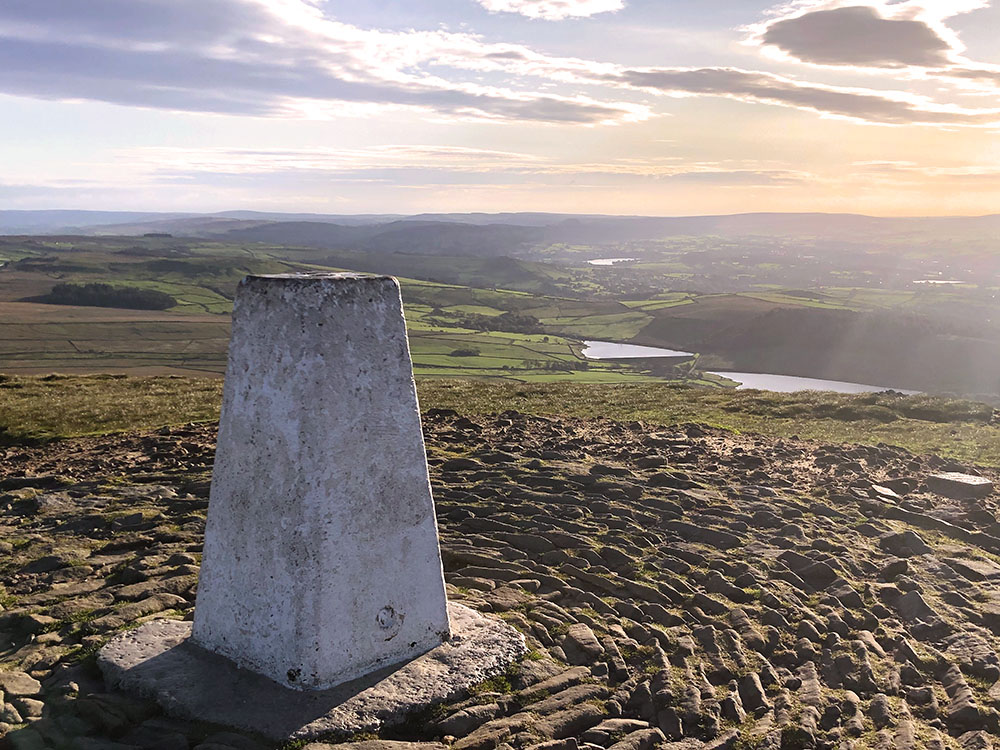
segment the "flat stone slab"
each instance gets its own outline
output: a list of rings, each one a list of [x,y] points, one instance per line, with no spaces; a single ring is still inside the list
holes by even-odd
[[[385,668],[364,677],[325,690],[305,691],[285,687],[259,674],[238,667],[228,659],[200,648],[191,641],[191,623],[173,620],[154,620],[117,637],[100,650],[97,661],[109,686],[158,701],[168,714],[181,718],[206,721],[260,733],[276,740],[344,736],[359,732],[372,732],[404,721],[411,712],[428,705],[458,699],[471,686],[500,673],[526,653],[525,638],[508,624],[485,616],[463,605],[448,603],[453,636],[449,641],[406,663]]]
[[[944,561],[959,573],[969,580],[978,582],[986,580],[996,579],[1000,578],[1000,566],[990,561],[984,560],[949,558],[945,558]]]
[[[931,491],[953,499],[977,499],[986,497],[992,494],[994,487],[993,482],[986,478],[957,472],[945,472],[931,475],[927,477],[927,485]]]

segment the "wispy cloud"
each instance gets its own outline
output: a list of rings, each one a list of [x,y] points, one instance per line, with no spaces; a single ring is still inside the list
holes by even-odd
[[[907,161],[874,161],[870,162],[858,162],[853,165],[857,173],[872,175],[892,181],[924,183],[928,177],[938,182],[959,183],[981,183],[993,185],[1000,183],[1000,167],[985,165],[930,165]]]
[[[589,17],[597,14],[618,11],[625,7],[624,0],[475,0],[489,11],[517,13],[532,18],[550,20],[562,20],[568,18],[578,18]]]
[[[597,178],[622,182],[669,181],[713,184],[721,186],[780,186],[800,183],[814,176],[804,172],[751,161],[702,162],[673,157],[577,162],[567,162],[520,152],[431,145],[398,144],[358,149],[257,149],[148,147],[121,151],[118,156],[122,163],[139,170],[148,179],[170,182],[210,178],[226,180],[281,179],[289,178],[355,182],[388,180],[397,185],[409,182],[446,184],[493,183],[502,184],[514,175],[557,184],[579,178]]]
[[[400,144],[351,149],[260,149],[148,147],[119,151],[118,156],[122,163],[141,166],[151,171],[172,172],[258,173],[290,171],[337,173],[379,169],[435,169],[458,171],[486,171],[498,169],[525,169],[543,164],[545,159],[518,152],[435,145],[404,145]]]
[[[1000,124],[1000,108],[973,109],[936,102],[926,97],[898,91],[836,86],[805,82],[769,73],[731,68],[643,68],[623,70],[612,78],[622,84],[679,96],[710,95],[809,110],[826,115],[872,123],[894,125],[917,124],[963,126],[992,126]]]
[[[91,0],[5,0],[0,6],[0,92],[55,99],[89,99],[128,105],[200,112],[262,116],[328,116],[336,113],[338,103],[415,107],[450,117],[585,124],[600,124],[647,117],[649,112],[640,104],[595,99],[581,94],[562,95],[519,87],[516,81],[493,86],[465,78],[456,71],[447,76],[428,70],[429,63],[444,52],[484,53],[484,46],[475,36],[435,31],[388,32],[364,29],[327,18],[316,4],[301,0]]]

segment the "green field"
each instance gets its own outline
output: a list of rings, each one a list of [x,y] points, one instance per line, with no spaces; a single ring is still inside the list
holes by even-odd
[[[784,272],[765,247],[758,258],[735,243],[676,242],[622,250],[622,256],[653,256],[634,266],[577,268],[504,257],[455,257],[367,253],[167,238],[101,237],[0,238],[0,372],[19,374],[121,372],[136,374],[220,375],[224,371],[231,301],[238,281],[249,274],[343,270],[380,271],[399,275],[416,373],[422,377],[468,377],[527,382],[612,383],[685,378],[694,383],[721,384],[674,363],[587,361],[581,354],[583,340],[627,342],[703,353],[706,368],[780,372],[837,380],[882,383],[902,388],[984,395],[1000,393],[1000,327],[994,289],[926,285],[904,289],[838,284],[791,288],[770,281]],[[64,282],[113,284],[155,290],[172,296],[178,304],[161,312],[52,305],[34,301]],[[683,289],[693,279],[708,289],[725,277],[743,291],[697,292]],[[565,245],[553,254],[575,262],[600,248]],[[507,314],[535,321],[532,325],[510,328],[498,323]],[[832,278],[853,278],[852,273],[831,270]],[[599,254],[614,257],[605,247]]]
[[[221,375],[224,371],[232,296],[240,279],[249,274],[326,271],[335,269],[296,259],[314,260],[318,251],[238,247],[220,244],[169,246],[166,240],[110,238],[73,240],[32,240],[23,247],[6,246],[6,257],[14,261],[0,271],[0,372],[15,374],[115,372],[138,374]],[[587,361],[581,354],[581,338],[628,339],[650,319],[614,301],[593,301],[540,295],[525,291],[471,287],[402,277],[401,282],[415,371],[419,376],[495,378],[528,382],[564,381],[613,382],[650,380],[653,376],[621,364]],[[75,283],[98,282],[157,290],[173,296],[178,304],[164,312],[52,305],[31,301],[65,280]],[[494,318],[505,313],[528,315],[541,320],[537,333],[477,329],[469,326],[470,318]],[[466,259],[465,270],[471,273],[473,259]]]

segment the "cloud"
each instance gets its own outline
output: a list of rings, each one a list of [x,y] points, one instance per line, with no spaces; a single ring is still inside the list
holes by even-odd
[[[22,184],[0,183],[0,200],[9,201],[13,200],[30,199],[38,197],[47,197],[64,194],[66,189],[48,185]]]
[[[961,54],[966,49],[955,32],[946,24],[946,20],[954,16],[989,7],[989,0],[801,0],[776,9],[769,20],[751,27],[748,41],[784,58],[815,65],[889,69],[904,68],[944,69],[963,62]]]
[[[139,182],[151,180],[162,184],[211,183],[229,185],[265,181],[270,184],[310,182],[320,184],[379,182],[396,185],[444,185],[507,184],[512,177],[525,178],[540,184],[576,185],[581,178],[605,184],[626,184],[656,182],[673,182],[739,186],[783,187],[801,183],[813,176],[777,166],[749,161],[725,162],[694,162],[676,158],[617,159],[600,162],[567,162],[520,152],[434,145],[398,144],[356,149],[258,149],[147,147],[123,150],[117,154],[121,163],[139,171],[136,177]]]
[[[327,18],[316,4],[303,0],[115,0],[4,0],[0,7],[0,92],[54,99],[89,99],[127,105],[186,111],[275,117],[328,116],[339,113],[342,104],[413,107],[449,117],[583,124],[620,122],[649,116],[643,105],[526,90],[513,80],[505,86],[464,79],[459,67],[446,76],[430,70],[431,63],[446,51],[456,59],[485,55],[489,48],[472,35],[441,32],[391,32],[364,29]]]
[[[587,17],[602,13],[619,11],[625,7],[624,0],[477,0],[483,7],[492,12],[505,12],[518,13],[530,18],[550,20],[558,20]]]
[[[887,74],[913,81],[922,80],[949,87],[958,94],[995,97],[1000,86],[1000,65],[978,62],[967,58],[965,45],[947,22],[954,16],[991,7],[991,0],[799,0],[772,10],[770,20],[748,27],[745,42],[780,60],[804,63],[814,67],[838,68],[871,74]]]
[[[911,124],[986,127],[1000,124],[1000,108],[969,108],[900,90],[838,86],[800,80],[767,72],[728,67],[631,67],[585,59],[548,56],[519,45],[495,44],[476,51],[441,49],[438,60],[445,64],[488,72],[503,71],[524,78],[533,77],[570,84],[608,86],[670,96],[714,96],[812,111],[823,115],[870,123],[893,125]],[[996,74],[1000,67],[979,65],[974,75],[983,78]]]
[[[827,65],[851,65],[877,67],[898,67],[913,66],[940,67],[948,64],[953,48],[926,23],[918,20],[885,18],[875,8],[868,6],[851,6],[811,12],[777,21],[769,25],[761,36],[761,43],[772,46],[801,61]]]
[[[989,66],[985,65],[979,66],[972,65],[958,69],[952,69],[947,72],[950,77],[995,85],[1000,85],[1000,66]],[[995,89],[990,88],[982,91],[983,93],[996,94]]]
[[[121,151],[117,154],[121,162],[164,173],[179,172],[258,173],[284,171],[339,173],[371,169],[422,169],[431,168],[454,171],[487,171],[496,169],[525,168],[542,163],[541,158],[517,152],[453,146],[395,144],[352,149],[261,149],[146,147]]]
[[[768,73],[730,68],[638,68],[623,70],[613,77],[623,84],[680,96],[709,95],[805,109],[827,115],[874,123],[895,125],[914,124],[980,126],[1000,124],[1000,109],[979,110],[938,104],[926,98],[901,92],[832,86],[802,82]]]
[[[80,0],[1,0],[0,13],[0,93],[58,100],[93,100],[129,106],[255,117],[328,118],[405,107],[444,120],[526,121],[585,126],[640,121],[652,117],[655,96],[712,96],[793,108],[868,123],[985,126],[1000,124],[998,109],[974,109],[894,90],[834,86],[758,71],[724,67],[632,67],[601,61],[549,55],[521,44],[488,42],[473,34],[442,31],[383,31],[339,22],[325,15],[318,0]],[[929,0],[898,2],[870,0],[857,18],[925,23],[957,54],[959,44],[939,22],[958,8],[974,9],[984,0]],[[621,5],[620,0],[490,0],[540,12],[595,12]],[[778,24],[842,7],[831,3],[803,2],[779,9],[758,32],[759,37],[784,28],[782,43],[792,49],[794,34]],[[923,52],[901,43],[875,56],[886,66],[945,53],[937,42],[924,40]],[[950,77],[976,92],[993,85],[994,66],[948,67]],[[858,45],[822,49],[823,59],[858,59]],[[798,53],[807,48],[799,27]]]
[[[858,162],[853,165],[860,172],[866,175],[873,175],[894,181],[924,183],[929,179],[939,184],[943,182],[966,183],[981,183],[989,186],[1000,182],[1000,167],[984,165],[961,165],[957,166],[923,165],[910,161],[876,161],[872,162]]]

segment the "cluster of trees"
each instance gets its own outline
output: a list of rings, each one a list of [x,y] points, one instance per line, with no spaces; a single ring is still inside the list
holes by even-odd
[[[75,284],[71,283],[61,283],[54,286],[50,293],[36,299],[36,301],[51,304],[74,305],[149,310],[163,310],[176,306],[177,300],[168,294],[154,290],[124,286],[114,286],[102,283]]]
[[[542,360],[525,360],[524,365],[526,369],[564,372],[587,371],[590,369],[588,361]]]
[[[492,316],[473,313],[468,313],[455,316],[457,324],[465,328],[482,331],[496,331],[516,333],[540,333],[544,330],[539,320],[533,316],[514,312],[505,312],[497,316]]]

